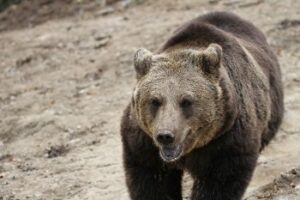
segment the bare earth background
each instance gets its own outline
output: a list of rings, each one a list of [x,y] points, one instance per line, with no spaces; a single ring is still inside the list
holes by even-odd
[[[284,122],[276,138],[260,157],[254,177],[245,196],[250,200],[263,199],[296,200],[300,199],[300,35],[300,2],[293,0],[199,0],[113,1],[89,0],[75,1],[23,0],[21,4],[13,5],[0,13],[0,200],[58,200],[62,199],[83,200],[128,200],[122,165],[122,152],[119,134],[119,125],[122,111],[130,98],[135,81],[132,63],[133,52],[140,47],[156,50],[171,34],[181,24],[201,14],[216,10],[232,11],[249,20],[263,30],[279,59],[282,68],[285,91],[285,117]],[[186,175],[184,184],[185,198],[188,199],[191,180]]]

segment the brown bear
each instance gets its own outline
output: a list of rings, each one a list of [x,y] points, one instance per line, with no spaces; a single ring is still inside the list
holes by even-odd
[[[137,77],[137,83],[130,103],[126,109],[122,118],[121,131],[123,146],[123,155],[127,186],[132,200],[182,200],[181,183],[183,171],[190,173],[194,181],[191,197],[192,200],[241,200],[254,171],[259,153],[269,142],[277,131],[282,120],[283,112],[283,93],[280,68],[276,57],[269,46],[263,33],[251,23],[240,18],[233,14],[225,12],[216,12],[201,16],[188,22],[178,29],[170,39],[157,52],[153,53],[145,49],[139,49],[134,56],[134,65]]]

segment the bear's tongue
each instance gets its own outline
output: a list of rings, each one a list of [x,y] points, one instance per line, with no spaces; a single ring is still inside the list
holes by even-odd
[[[181,146],[180,145],[176,145],[174,146],[170,146],[172,147],[168,146],[162,147],[160,150],[160,155],[164,161],[168,162],[172,162],[177,160],[181,156],[182,150]]]

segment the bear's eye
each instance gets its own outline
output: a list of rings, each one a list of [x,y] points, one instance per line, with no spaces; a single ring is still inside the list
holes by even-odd
[[[158,108],[159,107],[163,104],[162,103],[158,98],[154,98],[150,100],[151,107],[152,106]]]
[[[180,107],[184,108],[188,108],[192,105],[192,101],[189,99],[184,98],[184,100],[183,98],[181,102],[180,103]]]

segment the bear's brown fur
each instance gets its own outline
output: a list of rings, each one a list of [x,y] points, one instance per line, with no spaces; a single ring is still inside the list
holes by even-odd
[[[269,142],[277,131],[283,117],[283,95],[280,70],[276,57],[271,50],[264,36],[255,26],[231,13],[221,12],[216,12],[199,17],[183,25],[175,33],[158,52],[154,53],[142,48],[135,53],[134,63],[137,76],[137,82],[130,105],[125,110],[122,121],[121,128],[124,155],[124,163],[127,184],[131,198],[135,200],[182,200],[181,191],[181,180],[184,169],[192,175],[194,182],[191,200],[240,200],[251,178],[259,153]]]

